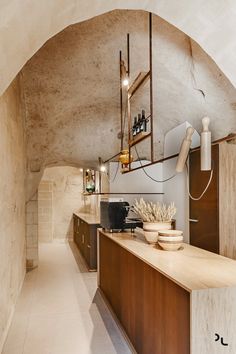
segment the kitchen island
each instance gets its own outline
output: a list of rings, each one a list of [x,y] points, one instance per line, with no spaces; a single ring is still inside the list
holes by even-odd
[[[173,252],[164,251],[157,247],[147,244],[142,236],[132,234],[128,232],[110,234],[99,229],[99,262],[98,283],[101,291],[123,328],[135,349],[138,353],[153,354],[201,354],[236,353],[236,261],[206,251],[186,244],[179,251]]]

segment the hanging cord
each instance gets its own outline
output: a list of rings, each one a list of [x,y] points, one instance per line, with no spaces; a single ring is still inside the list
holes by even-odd
[[[193,200],[196,201],[200,200],[204,195],[207,191],[212,180],[214,168],[214,162],[212,159],[212,168],[208,182],[205,188],[199,197],[193,197],[190,192],[189,189],[189,172],[187,163],[185,164],[186,168],[187,182],[187,189],[189,197]]]
[[[141,167],[142,167],[142,169],[146,176],[152,180],[153,181],[159,183],[163,183],[168,181],[172,179],[177,175],[175,174],[168,178],[160,181],[161,180],[157,180],[155,179],[147,173],[145,169],[143,164],[142,163],[137,150],[136,146],[134,146],[138,159],[139,162]]]

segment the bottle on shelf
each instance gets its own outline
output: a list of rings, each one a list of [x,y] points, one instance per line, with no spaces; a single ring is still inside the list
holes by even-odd
[[[138,121],[136,127],[136,135],[140,133],[141,131],[141,114],[138,114]]]
[[[141,131],[146,132],[147,132],[147,121],[145,115],[145,110],[142,110],[141,121]]]
[[[134,123],[132,129],[132,136],[135,137],[137,133],[136,131],[137,127],[137,117],[134,117]]]

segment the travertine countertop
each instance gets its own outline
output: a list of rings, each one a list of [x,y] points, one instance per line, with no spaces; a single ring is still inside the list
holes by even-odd
[[[74,212],[74,215],[78,216],[80,218],[84,221],[89,224],[100,224],[100,219],[98,215],[90,214],[91,213],[86,213]]]
[[[136,232],[133,236],[130,232],[116,233],[110,234],[99,229],[100,232],[133,254],[182,287],[189,292],[196,290],[215,288],[222,288],[234,286],[236,287],[236,261],[192,246],[184,243],[182,249],[175,251],[167,251],[161,250],[158,246],[154,246],[147,244],[143,236]]]

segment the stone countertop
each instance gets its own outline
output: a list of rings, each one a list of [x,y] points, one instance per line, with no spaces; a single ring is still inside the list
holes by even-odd
[[[162,274],[170,279],[189,292],[197,290],[216,288],[224,288],[236,286],[236,261],[198,248],[185,243],[181,249],[177,251],[165,251],[158,247],[148,244],[140,233],[136,231],[135,234],[129,232],[115,233],[110,233],[104,232],[101,228],[99,230],[102,234],[109,238],[134,255],[139,258]]]
[[[92,214],[88,213],[74,212],[74,216],[75,215],[84,221],[88,224],[93,224],[100,225],[100,217],[97,215]]]

